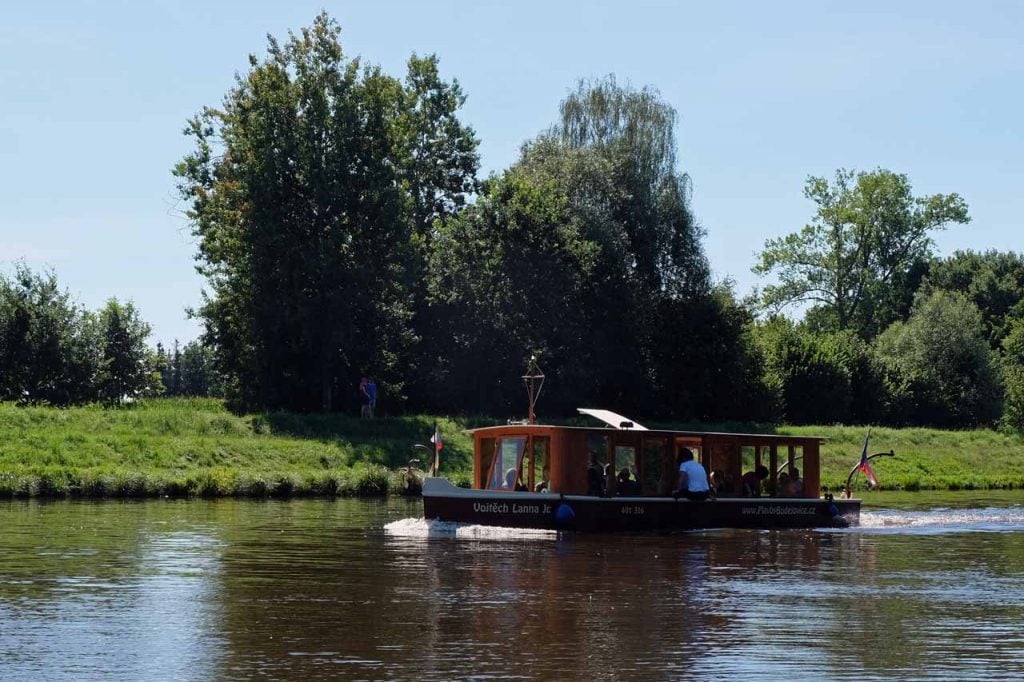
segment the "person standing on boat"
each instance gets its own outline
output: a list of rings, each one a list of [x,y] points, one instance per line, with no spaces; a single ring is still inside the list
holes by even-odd
[[[679,472],[677,487],[672,496],[682,496],[693,501],[703,501],[709,498],[710,488],[707,473],[702,465],[695,461],[693,452],[688,448],[683,447],[679,451],[677,457]]]

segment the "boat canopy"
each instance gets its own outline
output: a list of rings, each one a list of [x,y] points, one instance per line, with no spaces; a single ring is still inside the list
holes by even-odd
[[[643,426],[628,418],[611,411],[607,410],[591,408],[578,408],[579,413],[591,416],[607,424],[613,428],[624,430],[648,430]]]

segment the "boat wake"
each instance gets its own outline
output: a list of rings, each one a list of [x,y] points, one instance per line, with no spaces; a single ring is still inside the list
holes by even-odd
[[[558,535],[555,530],[500,527],[448,522],[418,518],[406,518],[384,525],[385,534],[406,537],[449,537],[469,539],[498,540],[549,540],[556,539]]]
[[[901,532],[909,529],[914,532],[932,533],[982,531],[986,532],[1017,531],[1024,530],[1024,506],[1007,507],[966,508],[962,509],[950,508],[936,508],[925,510],[884,510],[862,511],[858,528],[864,530]]]

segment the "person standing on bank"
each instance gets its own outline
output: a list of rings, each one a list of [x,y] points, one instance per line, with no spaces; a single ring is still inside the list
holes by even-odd
[[[678,452],[677,459],[679,472],[677,486],[673,493],[675,497],[682,496],[693,501],[703,501],[708,499],[710,494],[710,488],[707,474],[703,466],[694,460],[694,454],[690,449],[683,447]]]
[[[361,407],[361,418],[369,418],[370,414],[370,396],[368,390],[368,381],[366,377],[362,377],[358,389]]]
[[[376,415],[377,393],[377,385],[374,378],[370,377],[367,384],[367,391],[369,398],[369,417],[373,419]]]

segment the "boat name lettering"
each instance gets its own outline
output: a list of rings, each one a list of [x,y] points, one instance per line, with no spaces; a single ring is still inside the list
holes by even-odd
[[[531,505],[515,503],[510,504],[508,503],[486,502],[473,502],[473,511],[479,513],[486,513],[505,514],[509,513],[518,514],[547,514],[551,513],[551,507],[549,504],[539,505]]]
[[[817,512],[813,506],[793,506],[765,505],[763,506],[743,507],[740,512],[745,515],[813,515]]]

